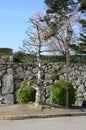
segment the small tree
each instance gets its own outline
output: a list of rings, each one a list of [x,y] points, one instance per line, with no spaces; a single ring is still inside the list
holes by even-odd
[[[49,48],[55,55],[59,55],[58,54],[66,56],[66,44],[65,37],[64,33],[65,31],[68,27],[70,25],[72,29],[73,24],[75,24],[75,23],[79,18],[78,14],[74,11],[79,9],[77,9],[78,2],[76,2],[72,0],[71,1],[69,0],[56,0],[54,1],[50,0],[46,0],[43,2],[47,5],[46,14],[45,20],[50,29],[49,33],[48,34],[47,36],[46,34],[46,39],[49,38],[49,42],[50,42],[52,43],[48,45],[50,45]],[[70,48],[69,51],[71,51]]]
[[[59,54],[59,53],[66,56],[66,106],[68,109],[69,105],[69,95],[68,90],[69,74],[68,76],[69,70],[68,72],[69,68],[69,55],[70,51],[69,46],[73,32],[72,27],[74,22],[78,19],[79,19],[76,15],[75,10],[77,10],[76,6],[73,6],[77,4],[77,3],[71,0],[72,1],[68,0],[54,0],[56,1],[49,0],[45,0],[45,4],[47,5],[48,9],[46,10],[47,14],[45,18],[45,20],[47,24],[50,28],[51,29],[49,34],[48,35],[46,39],[50,38],[49,39],[49,42],[51,42],[50,39],[52,39],[52,44],[50,44],[50,50],[53,50],[55,54]]]
[[[43,71],[41,61],[41,55],[46,49],[46,45],[45,36],[47,31],[45,30],[47,29],[46,25],[43,20],[43,14],[39,13],[38,13],[36,14],[35,15],[35,16],[29,18],[29,23],[31,23],[32,27],[31,25],[32,30],[28,28],[28,31],[27,29],[26,33],[28,37],[28,39],[23,41],[23,45],[22,49],[26,52],[31,53],[29,54],[33,53],[36,56],[37,60],[37,69],[38,71],[37,76],[36,91],[36,97],[35,104],[38,105],[43,103],[43,89],[42,91],[43,84],[42,73]]]

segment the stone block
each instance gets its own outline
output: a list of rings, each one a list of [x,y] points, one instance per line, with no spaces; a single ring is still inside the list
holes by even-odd
[[[3,103],[8,104],[14,104],[14,94],[5,94],[7,95],[3,95]]]
[[[2,85],[2,95],[5,94],[9,94],[14,92],[13,78],[13,75],[4,75],[2,81],[3,82]]]

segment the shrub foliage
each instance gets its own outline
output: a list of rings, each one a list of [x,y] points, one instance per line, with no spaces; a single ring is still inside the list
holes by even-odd
[[[12,55],[13,51],[11,48],[0,48],[0,58],[1,56]]]
[[[53,103],[63,105],[67,104],[66,103],[66,81],[64,80],[60,80],[54,83],[53,84],[50,89],[50,96],[52,99]],[[69,105],[71,106],[75,101],[75,90],[72,84],[73,83],[68,83],[69,97]]]
[[[35,102],[33,101],[35,101],[35,97],[36,91],[34,88],[24,87],[20,88],[19,88],[16,95],[17,95],[17,101],[20,103],[27,103],[31,101]]]

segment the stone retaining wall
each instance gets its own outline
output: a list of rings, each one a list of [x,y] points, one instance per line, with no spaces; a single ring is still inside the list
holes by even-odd
[[[36,82],[37,75],[36,77],[37,72],[36,65],[26,64],[21,64],[9,63],[11,62],[4,64],[0,64],[0,99],[1,101],[3,97],[3,101],[1,102],[8,104],[12,104],[16,102],[16,92],[18,89],[19,85],[21,86],[25,83],[23,82],[27,82],[28,86],[29,86],[33,85],[33,81]],[[83,101],[86,102],[86,64],[71,64],[69,67],[69,80],[73,83],[76,90],[76,100],[75,104],[82,107]],[[46,103],[50,103],[49,93],[49,89],[52,83],[61,79],[65,79],[66,77],[66,67],[65,63],[52,63],[48,64],[43,64],[43,69],[42,76],[44,83],[43,89],[44,95],[44,100]]]

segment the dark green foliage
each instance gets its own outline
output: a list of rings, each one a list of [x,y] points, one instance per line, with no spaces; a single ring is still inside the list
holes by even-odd
[[[44,2],[48,7],[47,13],[48,12],[49,13],[50,12],[55,13],[59,11],[60,14],[62,12],[60,11],[64,8],[65,11],[67,9],[69,4],[69,0],[44,0]]]
[[[30,63],[31,62],[32,63],[36,61],[36,56],[33,54],[29,54],[22,51],[17,51],[19,52],[15,52],[14,55],[14,62],[21,63]]]
[[[62,80],[58,80],[60,81],[54,83],[51,87],[50,92],[50,97],[52,97],[52,99],[53,103],[63,105],[67,104],[66,103],[66,81]],[[72,103],[73,105],[75,101],[75,89],[74,89],[72,84],[70,82],[68,85],[69,89],[68,87],[69,91],[69,104],[71,107]]]
[[[83,32],[85,33],[81,33],[80,36],[79,48],[79,52],[86,55],[86,33],[85,35],[86,31]],[[80,24],[81,23],[83,28],[84,28],[85,31],[86,27],[86,20],[82,20],[84,19],[80,20]]]
[[[84,32],[80,34],[80,36],[78,44],[71,44],[70,46],[75,53],[79,55],[81,54],[83,58],[83,54],[86,55],[86,34],[85,33],[86,31],[84,31]],[[86,20],[82,20],[84,19],[80,20],[80,24],[81,23],[84,30],[86,29]]]
[[[82,10],[86,10],[86,0],[79,0],[81,3],[81,5],[79,9]]]
[[[65,52],[65,48],[66,50],[65,45],[64,43],[65,43],[63,39],[63,37],[61,34],[60,36],[59,29],[61,29],[62,26],[65,25],[65,24],[68,20],[67,14],[71,13],[71,10],[73,13],[73,8],[72,4],[73,5],[76,3],[72,1],[74,0],[69,1],[71,0],[44,0],[44,2],[47,6],[46,15],[45,20],[48,26],[49,26],[49,30],[48,35],[45,36],[45,40],[49,40],[48,39],[53,37],[57,38],[57,43],[55,42],[56,45],[53,46],[56,46],[54,47],[59,46],[57,50],[56,51],[61,53],[63,55],[67,54]],[[52,13],[53,15],[50,14]]]
[[[82,19],[81,21],[80,19],[80,23],[82,24],[82,26],[86,28],[86,20]]]
[[[61,56],[57,55],[41,55],[41,58],[43,62],[47,61],[48,62],[65,62],[66,60],[65,56],[59,55]]]
[[[73,50],[73,52],[74,50],[76,54],[80,55],[81,53],[82,57],[81,55],[82,58],[84,53],[85,57],[86,57],[86,20],[84,19],[82,19],[79,21],[82,25],[83,30],[84,28],[84,32],[79,34],[81,35],[80,36],[78,44],[74,44],[70,46]],[[82,13],[86,13],[86,0],[77,0],[80,2],[80,6],[79,10],[83,11],[82,12]],[[86,61],[86,60],[85,59],[85,61]]]
[[[11,48],[0,48],[0,58],[1,56],[5,56],[8,55],[6,56],[12,55],[13,51]]]
[[[43,63],[47,63],[56,62],[66,62],[66,57],[62,55],[42,55],[41,58]],[[81,61],[84,63],[86,63],[86,55],[70,55],[70,63],[78,63],[76,62],[81,63]]]
[[[22,62],[26,59],[27,55],[26,53],[22,51],[17,51],[19,52],[15,52],[14,55],[14,62],[19,62],[17,63],[21,62],[20,63]]]
[[[17,101],[20,103],[27,103],[31,101],[35,102],[33,101],[35,101],[35,97],[36,91],[34,88],[22,87],[24,88],[19,88],[16,95],[17,95]]]
[[[27,60],[27,64],[28,62],[29,64],[32,59],[32,63],[36,63],[36,56],[32,54],[27,54],[21,51],[19,51],[15,53],[14,56],[14,62],[20,63],[24,62],[23,63],[25,62],[25,64]],[[41,59],[43,63],[57,62],[65,62],[66,61],[66,57],[62,55],[41,55]],[[80,58],[82,57],[82,62],[85,62],[86,62],[86,61],[85,61],[86,57],[84,54],[83,56],[79,55],[78,56],[76,55],[71,55],[70,58],[70,62],[75,62],[73,63],[78,62],[80,62]],[[76,47],[76,45],[75,44],[70,45],[72,46],[72,47],[72,48]],[[77,47],[77,51],[78,49],[78,45]],[[73,45],[75,46],[74,47],[73,46]]]

